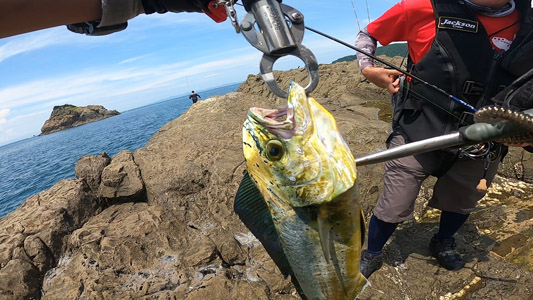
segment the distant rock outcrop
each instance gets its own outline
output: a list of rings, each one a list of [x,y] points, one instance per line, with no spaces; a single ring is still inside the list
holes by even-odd
[[[120,114],[117,110],[108,110],[100,105],[91,105],[84,107],[79,107],[68,104],[54,107],[50,117],[41,128],[41,135],[45,135],[51,133],[78,126],[100,120]]]

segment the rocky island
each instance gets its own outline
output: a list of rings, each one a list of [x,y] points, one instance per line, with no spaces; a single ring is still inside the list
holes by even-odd
[[[262,245],[243,224],[233,210],[234,198],[245,168],[242,146],[242,126],[250,107],[281,107],[287,102],[269,93],[260,76],[251,75],[236,92],[199,102],[178,118],[163,126],[144,147],[134,152],[123,151],[111,158],[105,153],[88,155],[80,158],[75,168],[76,178],[60,181],[51,188],[29,198],[15,211],[0,219],[0,299],[170,299],[201,300],[205,299],[280,300],[301,299],[290,278],[284,277]],[[468,263],[464,269],[454,272],[442,269],[430,254],[427,245],[439,222],[438,213],[425,206],[432,192],[433,177],[426,181],[417,199],[414,219],[401,225],[385,249],[385,266],[370,277],[371,283],[358,299],[491,299],[530,300],[533,293],[533,156],[515,147],[506,158],[488,194],[457,235],[458,247]],[[390,101],[387,93],[363,80],[356,62],[332,64],[319,67],[321,82],[312,95],[333,114],[355,158],[382,149],[390,129]],[[383,164],[357,167],[360,197],[366,216],[370,216],[382,188]],[[280,86],[286,87],[290,79],[302,82],[306,71],[292,70],[278,75]]]
[[[100,120],[120,114],[117,110],[108,110],[100,105],[91,105],[84,107],[80,107],[68,104],[54,107],[50,117],[42,126],[40,135],[44,135],[70,128],[93,122]]]

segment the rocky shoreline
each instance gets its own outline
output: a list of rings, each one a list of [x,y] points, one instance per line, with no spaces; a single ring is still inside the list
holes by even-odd
[[[300,299],[289,278],[284,278],[264,249],[233,212],[233,200],[245,168],[241,142],[242,123],[250,106],[277,107],[285,105],[286,101],[270,94],[259,76],[250,75],[237,92],[211,98],[198,103],[177,119],[163,126],[144,147],[134,152],[123,151],[111,158],[104,154],[82,156],[76,166],[76,179],[62,180],[49,189],[31,197],[19,208],[0,220],[0,299],[194,299]],[[417,201],[415,219],[403,224],[385,249],[385,266],[371,277],[371,285],[360,295],[361,299],[528,299],[533,293],[533,155],[514,148],[502,166],[497,180],[458,236],[458,249],[466,254],[467,266],[456,273],[442,269],[430,255],[426,245],[438,225],[438,215],[424,205],[431,194],[431,179],[426,182]],[[358,157],[383,148],[390,124],[379,119],[375,102],[387,105],[389,97],[386,93],[364,81],[355,62],[320,66],[321,82],[312,95],[333,114],[354,155]],[[365,213],[369,216],[382,187],[382,164],[358,167],[358,184]],[[282,73],[279,83],[283,87],[290,79],[302,82],[305,72],[300,69]],[[515,178],[516,166],[522,166],[522,181]]]
[[[59,106],[55,106],[49,119],[45,121],[44,125],[42,126],[40,135],[44,135],[63,130],[108,118],[120,114],[117,110],[108,110],[100,105],[91,105],[84,107],[79,107],[68,104]]]

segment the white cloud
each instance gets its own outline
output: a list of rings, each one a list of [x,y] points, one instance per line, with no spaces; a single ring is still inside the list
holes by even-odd
[[[13,86],[0,90],[0,107],[4,107],[11,108],[24,105],[33,104],[54,99],[71,97],[82,94],[93,94],[96,90],[100,93],[105,93],[102,88],[106,83],[139,77],[146,76],[146,72],[142,71],[136,71],[128,69],[113,72],[99,71],[90,71],[83,74],[74,74],[66,76],[38,80]]]
[[[141,59],[145,58],[151,55],[147,54],[145,55],[143,55],[126,59],[118,63],[119,65],[121,64],[125,64],[140,60]]]
[[[0,46],[0,62],[1,62],[11,57],[22,53],[29,52],[52,45],[57,43],[52,37],[50,33],[46,33],[37,35],[33,34],[25,35],[17,39],[13,39],[4,44]]]
[[[233,56],[227,59],[221,59],[199,63],[197,61],[179,62],[172,64],[146,67],[142,66],[133,66],[125,68],[118,68],[114,66],[61,76],[50,77],[0,89],[0,107],[11,109],[35,105],[37,109],[67,103],[77,105],[86,105],[116,96],[122,96],[143,91],[160,89],[175,93],[178,86],[185,88],[185,81],[192,80],[195,76],[203,78],[214,77],[218,74],[235,74],[249,66],[258,64],[260,55],[257,51],[249,48],[248,54]],[[212,58],[228,57],[223,55],[219,55]],[[151,103],[159,99],[147,99]],[[113,99],[120,102],[121,97]]]
[[[51,110],[47,110],[49,109],[45,110],[37,111],[34,112],[19,116],[13,118],[10,120],[14,122],[17,121],[23,121],[29,119],[29,118],[42,117],[44,116],[45,118],[49,117],[49,115],[51,112]]]
[[[0,41],[0,63],[5,60],[16,55],[35,51],[44,48],[52,46],[65,45],[69,46],[78,45],[83,45],[99,43],[109,43],[111,39],[105,36],[96,38],[89,38],[83,35],[69,32],[65,27],[61,26],[62,27],[57,27],[29,33],[3,39],[5,42]],[[114,37],[113,42],[118,42],[121,40]]]
[[[251,64],[259,61],[259,56],[256,52],[251,54],[239,56],[234,58],[217,60],[193,65],[184,69],[182,64],[169,65],[145,70],[147,76],[142,78],[143,85],[131,85],[132,87],[127,89],[117,90],[107,96],[116,96],[129,94],[155,88],[159,89],[177,87],[176,82],[181,83],[181,86],[185,86],[184,82],[190,77],[207,73],[208,74],[201,77],[205,78],[214,77],[221,73],[224,74],[235,74],[240,69]]]
[[[203,77],[206,78],[207,78],[216,76],[220,74],[221,73],[211,73],[213,74],[208,74]]]
[[[0,109],[0,125],[7,123],[7,118],[6,118],[10,113],[10,109]]]
[[[49,110],[43,111],[33,112],[26,115],[19,116],[9,119],[7,123],[0,126],[0,145],[2,145],[35,135],[39,134],[41,127],[49,116],[51,111]]]

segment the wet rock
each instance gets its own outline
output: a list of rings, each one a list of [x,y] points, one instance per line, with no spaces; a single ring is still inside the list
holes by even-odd
[[[90,299],[136,299],[148,296],[156,298],[166,295],[174,295],[181,299],[197,290],[209,290],[217,295],[221,292],[207,287],[211,281],[221,280],[225,282],[224,286],[232,286],[224,271],[230,266],[224,266],[217,243],[202,231],[178,222],[160,206],[143,203],[128,203],[112,206],[93,218],[70,236],[67,249],[68,258],[59,263],[56,268],[47,273],[43,287],[44,299],[57,299],[64,295],[75,295],[75,297]]]
[[[46,271],[53,267],[59,258],[63,255],[66,241],[69,235],[101,210],[102,204],[94,196],[85,182],[80,180],[65,180],[58,183],[50,189],[28,198],[20,208],[0,220],[0,298],[5,297],[13,299],[27,299],[38,298],[43,277]]]

